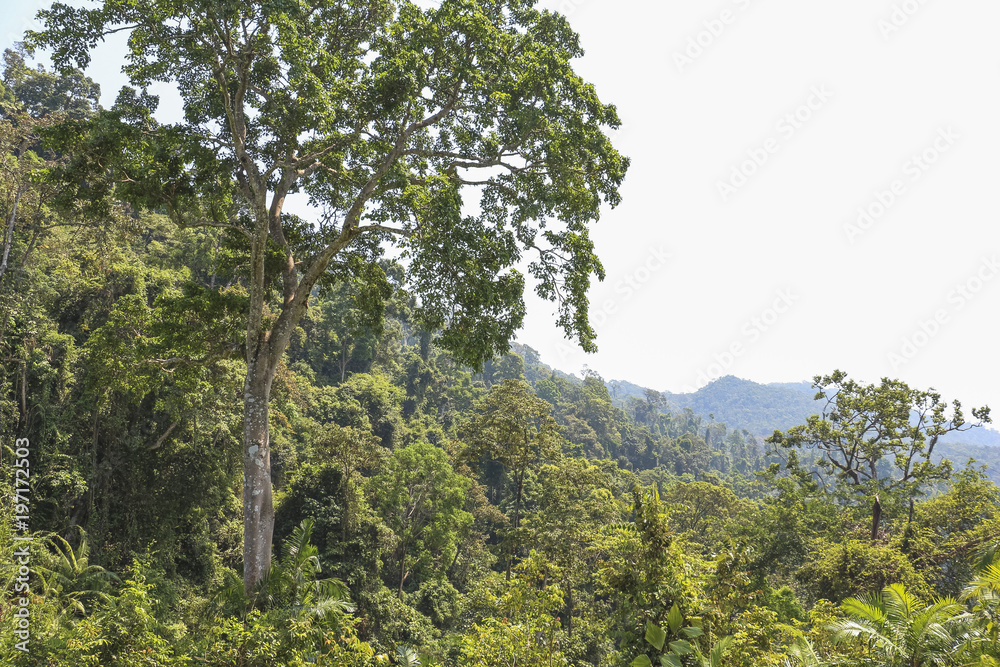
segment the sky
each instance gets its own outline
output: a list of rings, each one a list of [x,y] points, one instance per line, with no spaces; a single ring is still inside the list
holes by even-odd
[[[627,0],[543,0],[540,5],[567,15],[587,53],[573,64],[604,101],[616,104],[624,126],[611,134],[614,144],[632,161],[618,208],[605,210],[591,232],[608,277],[591,289],[591,317],[598,335],[599,352],[586,355],[555,326],[555,306],[528,294],[526,323],[517,340],[538,350],[546,363],[579,375],[584,365],[604,376],[671,392],[692,391],[725,374],[761,382],[800,381],[838,369],[865,383],[889,376],[971,406],[992,405],[1000,413],[1000,355],[996,352],[1000,325],[1000,177],[1000,43],[996,38],[1000,4],[992,0],[842,0],[834,4],[793,0],[677,0],[662,3]],[[124,80],[119,72],[123,43],[119,38],[101,48],[88,74],[101,83],[107,107]],[[0,32],[11,45],[49,2],[21,0],[0,16]],[[164,88],[164,110],[175,103]]]

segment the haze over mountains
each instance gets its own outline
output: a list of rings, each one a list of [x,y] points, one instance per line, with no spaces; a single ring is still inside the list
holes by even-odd
[[[822,404],[815,400],[816,391],[809,381],[768,383],[764,384],[728,375],[717,379],[692,393],[659,392],[666,400],[666,412],[681,412],[688,407],[705,419],[726,424],[729,429],[746,430],[759,438],[768,437],[776,429],[785,430],[793,426],[804,423],[807,418],[821,410]],[[949,434],[942,438],[942,442],[980,447],[998,447],[998,452],[989,454],[1000,459],[1000,432],[990,427],[979,427],[964,432]],[[623,380],[607,380],[606,384],[614,402],[621,407],[632,397],[645,400],[648,388]],[[973,406],[963,403],[963,410],[968,418]],[[960,396],[943,396],[949,403],[954,399],[962,400]],[[557,374],[574,377],[556,369]]]

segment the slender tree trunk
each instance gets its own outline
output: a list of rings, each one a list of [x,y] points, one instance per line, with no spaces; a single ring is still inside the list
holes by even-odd
[[[8,259],[12,243],[13,229],[15,224],[18,205],[23,191],[19,189],[16,193],[4,238],[4,243],[3,247],[2,260],[0,260],[0,279],[5,274],[8,266]]]
[[[569,637],[573,637],[573,623],[574,605],[572,584],[567,581],[567,628]]]
[[[407,573],[405,564],[406,550],[406,543],[404,542],[401,546],[402,554],[400,560],[400,577],[398,589],[398,599],[402,600],[404,583],[407,577]]]
[[[517,477],[517,491],[515,503],[515,510],[513,523],[514,539],[509,553],[506,574],[506,581],[510,581],[512,566],[512,562],[517,552],[518,540],[518,533],[520,509],[523,491],[523,471]]]
[[[343,477],[344,495],[344,506],[341,519],[341,542],[346,544],[346,538],[347,526],[352,496],[352,490],[348,480],[350,479],[351,472],[345,468]]]
[[[881,512],[882,510],[878,494],[876,494],[873,509],[872,516],[871,539],[873,542],[877,539],[881,516]]]
[[[244,408],[244,581],[246,594],[250,595],[270,569],[274,516],[270,471],[269,425],[269,396],[273,374],[264,360],[255,360],[249,364],[245,387]]]

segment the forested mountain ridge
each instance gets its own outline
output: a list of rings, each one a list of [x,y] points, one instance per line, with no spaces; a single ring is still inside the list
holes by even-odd
[[[815,400],[816,391],[810,382],[768,383],[764,384],[731,376],[725,376],[712,381],[695,392],[677,394],[669,392],[661,392],[666,401],[666,410],[677,414],[688,407],[704,419],[718,421],[733,429],[746,430],[758,437],[764,438],[776,430],[784,430],[803,422],[811,415],[816,413],[820,406]],[[941,442],[979,447],[1000,447],[1000,431],[986,427],[958,433],[952,433],[942,436]],[[616,405],[624,406],[629,398],[642,398],[649,389],[624,380],[610,380],[607,384]]]

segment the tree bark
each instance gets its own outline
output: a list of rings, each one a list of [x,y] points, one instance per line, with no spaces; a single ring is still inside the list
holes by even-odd
[[[0,261],[0,279],[7,272],[9,254],[11,249],[13,233],[19,201],[23,191],[19,189],[16,193],[9,219],[4,239],[2,258]]]
[[[515,505],[515,511],[513,524],[514,538],[508,557],[506,573],[506,581],[509,581],[511,577],[512,565],[513,560],[516,555],[519,542],[518,532],[520,515],[520,509],[523,492],[523,478],[524,474],[523,470],[517,474],[517,491]]]
[[[244,511],[244,576],[245,592],[249,596],[268,573],[271,565],[271,551],[274,523],[270,467],[269,426],[269,397],[273,374],[266,363],[260,364],[259,360],[249,364],[245,387],[244,408],[244,487],[243,491]]]
[[[405,565],[405,551],[400,563],[401,571],[400,578],[398,588],[398,599],[402,600],[404,583],[407,575]]]
[[[881,506],[878,494],[876,494],[873,509],[872,516],[871,539],[873,542],[877,539],[881,515]]]

